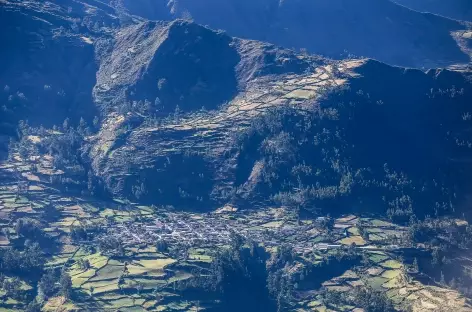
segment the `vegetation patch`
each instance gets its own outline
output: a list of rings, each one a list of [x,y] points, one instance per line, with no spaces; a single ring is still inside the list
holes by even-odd
[[[402,271],[400,270],[386,270],[381,276],[388,279],[392,279],[395,278],[401,274],[402,274]]]
[[[382,285],[389,281],[389,280],[383,277],[372,277],[374,278],[369,278],[367,281],[368,285],[375,289],[381,289]]]
[[[403,267],[403,265],[399,262],[395,260],[388,260],[379,264],[385,268],[394,269],[398,269]]]
[[[380,262],[384,261],[389,258],[389,257],[383,254],[371,254],[369,257],[370,260],[376,263],[382,263]]]
[[[96,271],[96,274],[90,280],[90,281],[94,281],[107,280],[119,278],[123,273],[124,266],[116,266],[108,265]]]
[[[344,245],[350,245],[354,244],[358,246],[362,246],[366,244],[366,241],[360,236],[352,236],[344,238],[338,242]]]

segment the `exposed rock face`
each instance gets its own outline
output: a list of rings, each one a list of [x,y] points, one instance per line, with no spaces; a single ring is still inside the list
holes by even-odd
[[[312,52],[335,58],[340,58],[349,54],[377,59],[390,64],[411,67],[442,67],[470,61],[469,52],[462,50],[450,33],[466,29],[466,25],[442,17],[417,12],[387,0],[317,0],[313,1],[303,0],[225,0],[221,1],[209,0],[192,1],[188,0],[169,1],[165,0],[122,0],[122,5],[131,13],[151,19],[170,20],[177,18],[190,18],[201,24],[208,25],[212,28],[226,30],[230,35],[245,38],[266,41],[286,47],[305,48]]]
[[[178,21],[168,24],[153,22],[148,22],[131,27],[122,31],[117,39],[111,57],[102,64],[96,94],[98,98],[105,96],[111,92],[114,99],[138,100],[155,102],[157,97],[163,112],[173,112],[177,106],[184,111],[198,109],[204,105],[210,109],[230,99],[237,92],[237,80],[235,68],[239,60],[239,56],[235,49],[230,46],[232,39],[220,33],[216,33],[206,28],[193,24]]]

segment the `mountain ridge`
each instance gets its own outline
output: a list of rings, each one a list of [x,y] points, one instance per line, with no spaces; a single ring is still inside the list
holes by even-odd
[[[185,20],[153,21],[126,13],[123,1],[65,0],[56,1],[0,1],[0,24],[7,28],[0,35],[8,44],[0,61],[0,85],[9,84],[0,97],[0,107],[6,107],[0,113],[0,135],[9,151],[0,162],[0,309],[11,311],[216,311],[425,311],[436,310],[471,311],[471,279],[472,216],[470,211],[472,142],[470,138],[472,91],[471,70],[446,49],[439,54],[433,48],[444,40],[451,43],[450,28],[466,42],[465,24],[429,14],[420,14],[385,1],[315,2],[288,0],[279,3],[295,26],[303,26],[317,6],[320,25],[333,16],[332,24],[347,15],[354,32],[342,33],[348,23],[328,30],[342,42],[356,42],[355,32],[367,27],[366,40],[356,43],[372,52],[366,43],[380,37],[376,52],[397,43],[410,62],[456,66],[428,70],[388,65],[383,53],[383,60],[349,57],[336,60],[260,41],[233,37],[231,33],[194,23],[188,1],[156,2]],[[189,3],[197,8],[234,4],[242,15],[249,4],[264,12],[267,2],[202,1]],[[436,40],[409,56],[412,39],[425,30]],[[414,34],[395,39],[385,32],[388,23]],[[249,13],[243,21],[250,28],[259,22]],[[370,19],[368,9],[388,9]],[[265,15],[263,24],[273,19]]]
[[[442,67],[458,63],[467,63],[471,61],[467,53],[462,51],[449,33],[453,31],[467,30],[466,26],[457,21],[429,14],[423,14],[389,1],[307,1],[288,0],[281,2],[274,0],[262,0],[255,2],[237,2],[229,0],[221,2],[198,2],[180,1],[174,6],[172,2],[140,0],[142,1],[123,1],[121,5],[131,13],[151,19],[161,19],[168,20],[180,17],[194,19],[197,23],[206,24],[213,28],[226,30],[232,36],[265,41],[286,47],[305,48],[311,52],[334,58],[339,58],[350,54],[378,59],[391,64],[412,67]],[[208,14],[207,7],[210,7],[219,14]],[[368,14],[369,11],[377,11],[376,15]]]

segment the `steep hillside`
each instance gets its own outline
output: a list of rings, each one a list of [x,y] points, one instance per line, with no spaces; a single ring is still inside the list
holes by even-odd
[[[152,101],[152,105],[156,105],[156,97],[161,113],[169,114],[178,106],[183,110],[200,109],[199,103],[205,103],[209,109],[227,100],[236,92],[237,86],[235,66],[239,60],[238,54],[229,45],[231,38],[215,33],[208,29],[195,25],[190,24],[185,27],[179,22],[169,24],[148,22],[127,28],[119,33],[112,53],[109,58],[102,62],[95,91],[95,95],[99,102],[110,105],[105,99],[110,98],[112,103],[125,100],[132,101]],[[117,105],[123,105],[122,101]]]
[[[234,39],[195,24],[177,21],[169,24],[145,23],[123,30],[116,40],[114,51],[127,51],[132,55],[117,52],[103,62],[98,75],[97,100],[113,106],[106,108],[109,114],[101,131],[95,138],[91,152],[94,170],[112,194],[132,196],[145,201],[159,201],[181,207],[216,207],[229,202],[244,207],[280,203],[310,210],[330,212],[354,210],[389,213],[400,221],[407,221],[411,215],[440,214],[463,211],[470,191],[468,159],[472,156],[468,135],[470,120],[471,83],[467,74],[443,70],[419,71],[393,67],[371,60],[333,62],[328,60],[300,55],[257,42]],[[164,74],[167,68],[179,68],[184,64],[189,71],[178,70]],[[169,45],[175,53],[168,54]],[[116,98],[116,102],[101,99]],[[208,57],[214,54],[226,57]]]
[[[429,66],[469,61],[457,47],[453,37],[466,52],[469,33],[461,23],[433,15],[417,13],[388,1],[273,1],[212,1],[146,2],[85,0],[27,1],[0,0],[0,39],[7,43],[0,53],[0,200],[0,311],[20,311],[180,311],[311,311],[472,311],[472,265],[471,186],[472,73],[466,63],[446,69],[419,70],[393,66],[368,58],[330,59],[253,40],[237,38],[194,22],[173,19],[177,16],[200,18],[236,27],[227,31],[290,45],[311,44],[325,54],[338,56],[344,44],[389,62]],[[146,3],[139,15],[156,14],[165,21],[151,21],[124,13],[125,5],[131,11]],[[10,148],[3,158],[2,144]]]
[[[133,1],[123,0],[119,2],[131,13],[151,19],[168,20],[176,18],[192,19],[198,23],[208,25],[212,28],[226,30],[230,35],[245,38],[266,41],[289,48],[305,48],[312,52],[335,58],[340,58],[349,54],[377,59],[390,64],[413,67],[442,67],[459,63],[469,63],[469,52],[462,52],[451,33],[466,29],[466,26],[448,19],[413,11],[387,0],[374,1],[322,0],[311,1],[289,0],[282,1],[274,0],[242,1],[226,0],[222,1],[204,0],[198,1],[182,0],[176,1],[152,0],[143,0]]]
[[[434,0],[394,0],[398,3],[408,7],[414,10],[422,12],[429,12],[451,18],[459,20],[467,21],[472,22],[472,5],[470,1],[464,0],[452,0],[448,1]]]
[[[112,26],[118,26],[119,22],[113,9],[97,2],[99,6],[93,6],[94,2],[64,1],[49,2],[31,1],[0,1],[0,25],[2,29],[0,40],[8,45],[0,53],[0,76],[1,94],[0,99],[3,111],[0,117],[0,132],[14,133],[19,119],[27,120],[32,124],[49,126],[61,124],[68,117],[75,123],[82,117],[91,120],[97,114],[91,91],[96,81],[97,64],[94,43],[96,37],[106,37],[112,30]]]
[[[97,37],[106,38],[120,23],[113,8],[96,1],[75,1],[66,0],[53,2],[33,1],[0,1],[0,25],[2,29],[0,40],[7,45],[0,53],[0,111],[0,152],[5,149],[8,138],[3,136],[15,135],[19,120],[26,120],[34,126],[44,125],[49,127],[62,124],[67,117],[75,125],[82,117],[91,121],[98,112],[92,98],[92,90],[96,82],[96,74],[98,67],[94,43]]]
[[[109,116],[92,151],[96,172],[103,176],[111,190],[122,194],[143,183],[168,188],[170,193],[164,196],[172,199],[185,185],[200,185],[202,194],[196,193],[197,198],[204,196],[207,201],[210,193],[216,168],[209,168],[203,184],[193,184],[192,179],[204,174],[195,171],[199,163],[206,167],[203,152],[195,157],[195,163],[190,161],[187,170],[181,165],[187,147],[198,153],[196,144],[207,144],[211,148],[212,144],[223,144],[228,129],[251,123],[251,118],[229,120],[228,111],[241,108],[251,116],[258,113],[256,104],[247,99],[247,107],[240,101],[249,96],[255,99],[267,87],[273,88],[277,81],[274,75],[301,74],[312,69],[318,59],[313,57],[300,57],[291,52],[278,49],[273,46],[251,41],[241,41],[192,23],[178,21],[167,24],[149,22],[127,28],[119,34],[113,51],[131,51],[133,58],[128,57],[126,53],[113,53],[103,63],[98,74],[98,81],[95,93],[98,103],[104,103]],[[124,180],[123,174],[136,166],[142,168],[150,167],[157,170],[156,174],[150,172],[141,177],[142,181],[133,181],[134,173]],[[167,174],[175,169],[174,175],[182,175],[183,182],[179,179],[162,184]],[[161,161],[174,155],[181,160],[170,167]],[[132,162],[122,161],[132,149],[137,152]],[[203,129],[192,123],[199,121]],[[170,146],[177,146],[174,154]],[[161,165],[163,176],[158,175]],[[165,154],[169,148],[172,155]],[[236,99],[238,104],[233,108],[233,104]],[[195,172],[188,175],[192,167]],[[116,167],[123,165],[128,169]],[[149,194],[156,194],[153,189]],[[195,142],[184,142],[188,139]],[[160,130],[161,123],[165,126]],[[189,120],[184,118],[191,115]]]

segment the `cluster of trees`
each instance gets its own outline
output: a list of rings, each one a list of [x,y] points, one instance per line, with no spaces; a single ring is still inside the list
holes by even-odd
[[[26,299],[26,294],[22,289],[22,284],[21,280],[17,277],[14,277],[10,278],[0,273],[0,289],[1,289],[5,292],[5,296],[8,297],[12,298],[16,300],[22,300]]]
[[[161,100],[157,96],[153,103],[146,99],[143,101],[141,100],[123,103],[119,108],[118,111],[121,114],[127,114],[132,112],[140,115],[144,117],[149,120],[154,120],[159,118],[157,117],[163,117],[161,112],[163,108]]]
[[[342,293],[334,291],[325,291],[323,295],[325,305],[335,310],[340,306],[345,305],[352,305],[362,309],[366,312],[394,312],[398,311],[395,307],[391,299],[387,297],[386,293],[368,286],[357,286],[354,291],[348,293],[344,292]]]
[[[295,108],[283,107],[270,110],[258,119],[253,121],[250,127],[244,132],[233,137],[234,143],[238,148],[240,168],[250,168],[249,163],[258,163],[260,168],[258,184],[249,188],[244,178],[249,176],[250,172],[239,172],[240,178],[238,190],[234,193],[246,196],[250,191],[249,198],[257,193],[265,197],[271,197],[275,201],[298,210],[310,207],[315,210],[326,208],[338,198],[350,194],[355,181],[355,172],[351,168],[342,152],[344,145],[341,131],[333,124],[337,117],[337,112],[330,109],[324,109],[309,111],[301,111]]]
[[[472,227],[466,222],[456,219],[444,217],[442,218],[435,218],[427,217],[423,220],[418,220],[413,216],[409,222],[408,229],[404,236],[400,238],[399,242],[408,246],[416,246],[420,243],[425,249],[416,255],[410,268],[410,273],[417,273],[421,272],[426,274],[441,284],[450,287],[459,291],[465,295],[470,296],[472,292],[470,285],[472,281],[472,275],[470,271],[457,265],[458,258],[472,247]]]
[[[65,174],[59,175],[51,176],[51,182],[57,184],[63,185],[67,189],[74,189],[91,194],[99,193],[102,189],[100,186],[100,181],[93,175],[87,153],[87,137],[99,128],[99,120],[97,116],[93,121],[93,126],[89,126],[85,120],[81,118],[77,126],[73,127],[70,120],[67,118],[60,127],[55,126],[51,129],[46,129],[43,127],[33,127],[29,125],[27,121],[20,121],[17,132],[18,141],[11,140],[9,147],[9,155],[10,159],[18,152],[20,157],[31,162],[33,172],[37,171],[39,165],[37,156],[47,154],[53,157],[52,163],[54,168],[62,170]]]
[[[121,257],[125,255],[125,250],[123,244],[123,243],[120,239],[120,238],[114,235],[105,235],[99,239],[98,242],[98,246],[101,252],[108,255]]]
[[[37,280],[41,276],[45,262],[45,257],[43,252],[38,243],[27,244],[27,245],[22,251],[15,248],[1,249],[0,252],[0,289],[4,290],[6,296],[21,301],[30,299],[32,294],[28,291],[25,291],[22,286],[21,278],[33,281]],[[37,305],[31,304],[32,305],[27,307],[26,311],[31,312],[39,311]]]
[[[34,219],[24,217],[26,218],[20,218],[16,220],[15,229],[16,234],[20,237],[22,237],[29,240],[38,242],[38,241],[42,239],[45,235],[42,229],[40,222]]]
[[[58,270],[50,269],[45,271],[40,280],[38,286],[38,296],[37,301],[41,303],[51,297],[59,295],[63,296],[67,299],[71,298],[72,294],[72,281],[70,276],[65,270],[61,270],[59,275],[57,271]]]
[[[423,220],[419,220],[414,216],[410,218],[407,232],[403,240],[409,245],[414,245],[420,243],[424,244],[428,247],[434,248],[438,248],[445,251],[450,251],[460,249],[466,250],[472,246],[472,228],[469,224],[458,222],[460,221],[450,218],[435,218],[427,217]]]
[[[294,308],[297,299],[296,292],[304,278],[312,274],[310,267],[301,272],[292,269],[296,263],[296,256],[288,245],[281,245],[273,255],[266,252],[264,248],[252,241],[233,233],[230,248],[217,252],[208,271],[199,272],[200,278],[196,278],[182,284],[180,288],[204,289],[209,293],[214,293],[221,302],[221,309],[227,311],[288,311]]]
[[[322,104],[313,104],[312,108],[282,107],[274,108],[253,121],[249,128],[234,135],[232,145],[237,146],[235,153],[238,163],[236,190],[227,194],[233,200],[263,200],[271,196],[274,201],[297,210],[304,209],[330,211],[356,209],[388,215],[392,221],[407,224],[411,216],[416,215],[422,218],[428,215],[440,216],[457,212],[459,198],[464,195],[466,177],[459,179],[463,174],[460,161],[470,158],[471,150],[451,142],[461,137],[464,142],[465,129],[470,120],[466,105],[469,98],[464,90],[451,88],[443,92],[435,91],[425,101],[441,110],[445,115],[434,114],[435,123],[429,123],[423,127],[442,123],[442,118],[447,118],[448,127],[433,128],[428,134],[436,133],[441,142],[432,144],[434,137],[426,140],[418,138],[414,129],[398,129],[395,117],[407,115],[405,107],[400,108],[390,101],[386,103],[378,99],[380,92],[373,94],[353,88],[327,95]],[[438,153],[432,158],[423,151],[443,145],[445,152]],[[250,174],[257,163],[258,171],[257,180]],[[458,112],[450,109],[447,103],[459,107]],[[448,170],[454,170],[458,175],[447,174]],[[413,138],[407,133],[415,133]],[[457,119],[457,123],[448,122]]]
[[[88,223],[86,224],[72,225],[70,228],[70,236],[72,240],[76,242],[89,241],[96,237],[97,237],[97,235],[103,232],[103,228],[100,224],[92,223]]]
[[[208,272],[201,273],[205,278],[193,280],[191,286],[214,291],[221,296],[225,311],[234,311],[243,309],[247,311],[288,311],[293,309],[297,299],[297,292],[318,282],[321,288],[322,281],[338,275],[345,271],[347,267],[359,262],[362,257],[354,246],[343,248],[327,253],[320,264],[314,265],[299,259],[288,245],[282,245],[271,255],[255,243],[236,234],[233,234],[230,248],[217,253]],[[305,263],[302,270],[294,269],[299,261]]]
[[[283,311],[288,310],[293,302],[293,292],[295,288],[295,282],[293,276],[288,271],[288,269],[295,259],[293,252],[290,247],[282,244],[275,254],[269,261],[267,267],[268,274],[267,279],[267,287],[270,294],[276,303],[277,311]]]
[[[272,298],[267,284],[268,273],[266,267],[266,263],[268,259],[267,253],[253,242],[247,241],[242,237],[233,233],[231,247],[227,250],[225,250],[216,255],[212,264],[210,278],[206,281],[209,283],[209,287],[221,294],[223,299],[224,310],[231,311],[239,311],[242,309],[246,311],[276,311],[276,306],[275,302]]]
[[[21,281],[19,277],[26,279],[32,283],[33,289],[37,289],[37,295],[25,309],[27,312],[39,311],[43,303],[50,297],[60,295],[70,299],[72,292],[72,283],[71,278],[63,269],[59,274],[57,270],[51,269],[45,270],[44,265],[46,261],[44,253],[37,243],[28,244],[23,250],[12,248],[0,250],[0,270],[2,274],[0,274],[0,288],[4,290],[7,296],[20,300],[32,299],[31,293],[23,290]],[[8,274],[8,278],[3,274]]]
[[[36,275],[40,274],[44,265],[45,261],[45,257],[43,252],[39,244],[35,243],[31,243],[26,246],[23,250],[19,250],[14,248],[2,249],[0,251],[0,271],[5,273],[9,273],[20,276],[32,275]]]
[[[396,311],[393,304],[392,300],[387,297],[386,293],[379,290],[376,290],[370,287],[357,287],[354,293],[354,297],[352,301],[355,305],[362,308],[366,312],[392,312]]]

